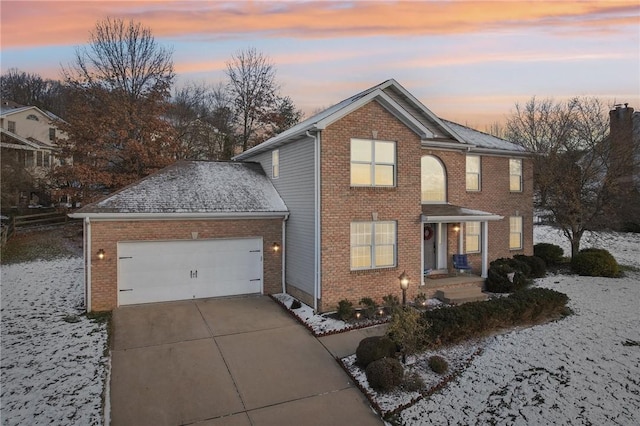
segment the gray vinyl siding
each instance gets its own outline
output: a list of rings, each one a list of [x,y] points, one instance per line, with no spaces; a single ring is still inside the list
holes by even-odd
[[[280,173],[277,179],[271,180],[289,210],[290,214],[286,227],[286,282],[291,285],[311,295],[314,294],[314,218],[315,211],[314,200],[314,140],[306,137],[300,140],[277,147],[279,153]],[[268,151],[245,160],[260,162],[268,177],[271,178],[272,154]]]

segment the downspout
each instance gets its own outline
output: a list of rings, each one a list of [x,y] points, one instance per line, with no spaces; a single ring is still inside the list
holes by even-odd
[[[282,293],[286,295],[286,269],[285,271],[286,265],[286,222],[288,219],[288,214],[283,218],[282,225]]]
[[[483,244],[482,251],[482,262],[481,278],[488,278],[488,236],[489,238],[488,229],[488,221],[484,221],[482,224],[482,246]]]
[[[84,226],[85,224],[85,234],[86,240],[84,256],[84,260],[86,271],[85,277],[86,281],[85,286],[85,304],[87,312],[91,311],[91,247],[91,225],[89,217],[85,217]]]
[[[306,136],[314,139],[314,203],[315,207],[314,222],[314,249],[315,253],[314,266],[314,312],[318,312],[318,301],[321,297],[321,244],[320,240],[321,236],[321,227],[320,222],[321,218],[320,209],[321,196],[320,191],[320,184],[321,180],[320,171],[321,162],[320,157],[320,146],[321,140],[320,135],[320,131],[317,131],[315,136],[312,136],[310,132],[306,130]]]

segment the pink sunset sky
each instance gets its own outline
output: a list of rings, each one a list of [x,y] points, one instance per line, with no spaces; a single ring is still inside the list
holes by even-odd
[[[574,96],[596,96],[608,103],[627,103],[640,110],[640,4],[637,0],[615,1],[355,1],[139,1],[7,1],[0,2],[1,28],[1,69],[4,74],[11,67],[50,78],[60,78],[60,67],[72,61],[75,47],[85,44],[96,22],[109,16],[135,20],[150,28],[160,44],[172,48],[178,86],[190,81],[216,83],[224,79],[225,62],[238,50],[253,47],[271,57],[278,70],[277,77],[283,91],[307,114],[330,105],[389,78],[394,78],[439,116],[484,130],[490,123],[501,122],[513,111],[516,102],[524,103],[533,96],[562,100]]]

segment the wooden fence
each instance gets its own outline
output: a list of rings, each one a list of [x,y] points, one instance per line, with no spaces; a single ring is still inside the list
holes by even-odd
[[[71,220],[66,213],[55,212],[51,212],[16,216],[14,216],[6,223],[2,225],[1,230],[0,242],[3,246],[14,233],[21,229],[40,226],[63,224]]]

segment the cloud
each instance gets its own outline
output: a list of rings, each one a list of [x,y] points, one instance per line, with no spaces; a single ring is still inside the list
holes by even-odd
[[[558,31],[561,26],[564,35],[574,31],[600,33],[620,31],[620,26],[637,25],[640,7],[627,1],[591,2],[575,1],[493,2],[458,1],[420,2],[416,1],[358,2],[224,2],[202,1],[179,2],[175,1],[159,2],[152,1],[132,2],[73,1],[33,2],[9,1],[2,1],[2,49],[32,46],[81,44],[88,39],[89,31],[97,20],[110,16],[134,19],[151,28],[156,37],[197,40],[234,37],[241,38],[250,33],[266,37],[327,38],[389,36],[465,34],[484,31],[506,30],[525,27],[547,28],[551,31]]]

